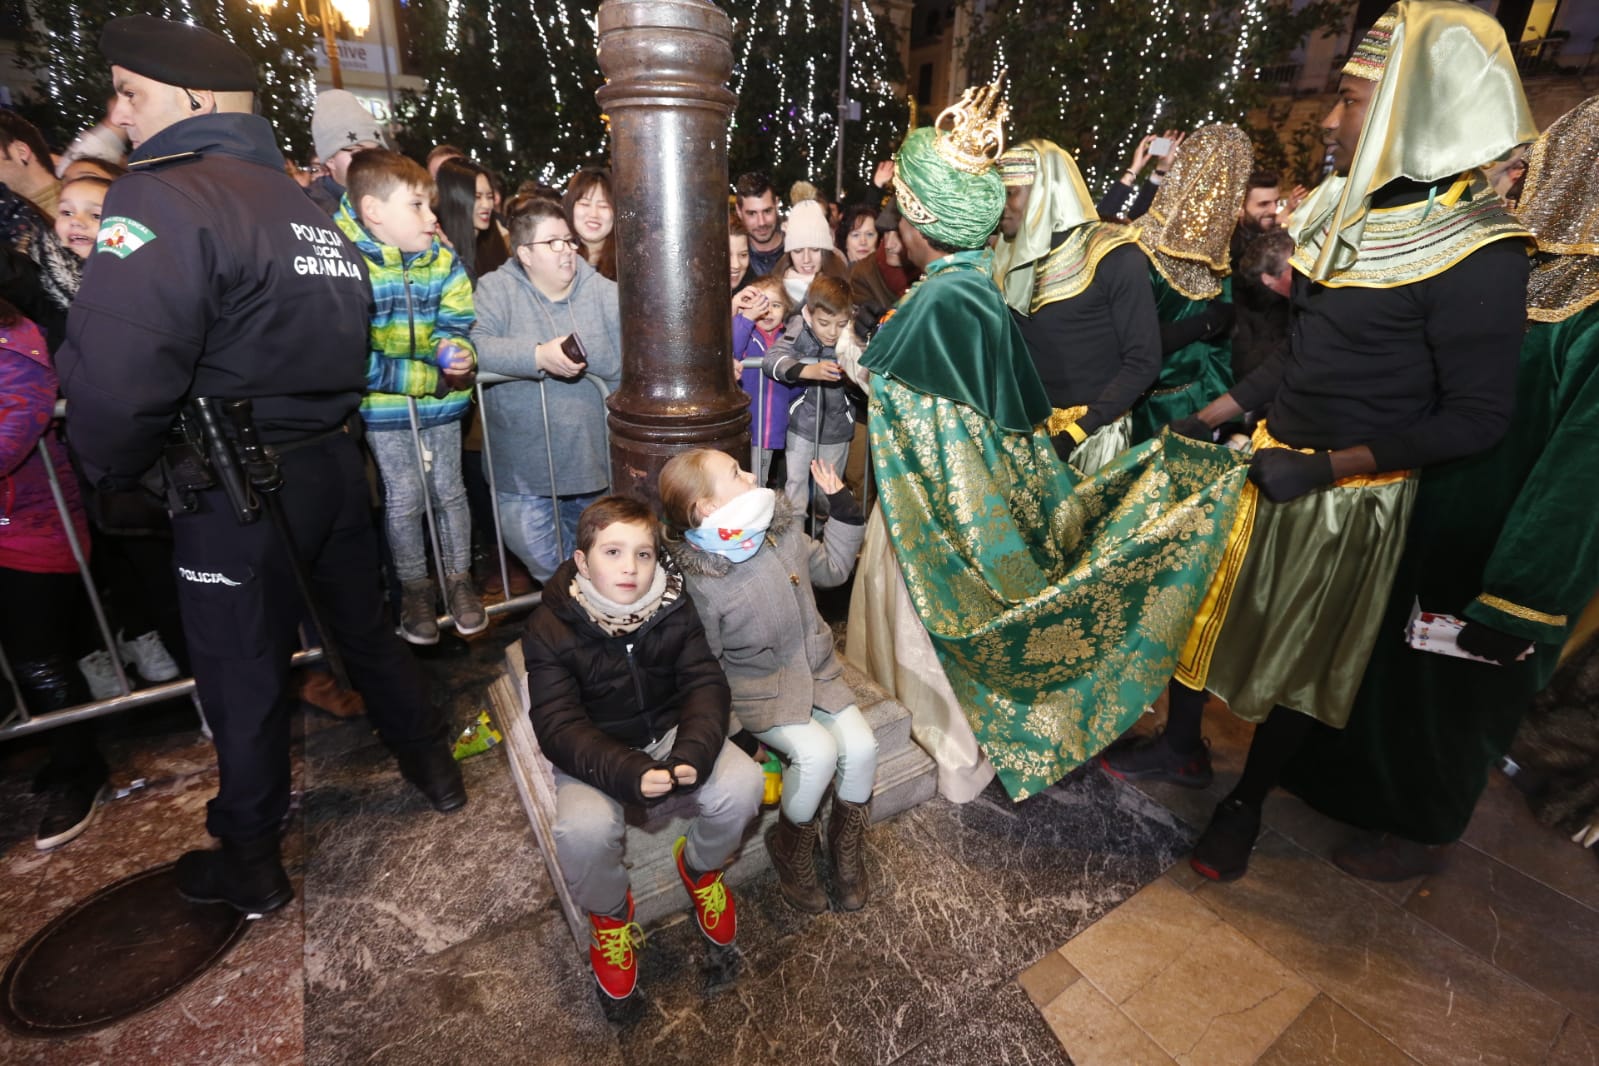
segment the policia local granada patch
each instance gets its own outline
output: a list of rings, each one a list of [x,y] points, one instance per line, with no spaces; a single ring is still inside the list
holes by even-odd
[[[110,252],[120,258],[125,258],[156,238],[156,234],[141,223],[123,216],[112,216],[102,220],[97,236],[96,252]]]

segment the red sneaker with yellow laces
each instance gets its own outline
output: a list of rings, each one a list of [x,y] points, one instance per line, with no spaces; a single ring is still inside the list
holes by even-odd
[[[726,888],[721,870],[707,873],[696,879],[691,878],[684,860],[686,837],[679,837],[674,846],[673,852],[678,872],[694,903],[696,919],[701,932],[714,944],[725,947],[732,944],[736,936],[736,912],[733,898]]]
[[[627,897],[626,916],[620,919],[591,912],[588,917],[591,928],[590,962],[599,987],[606,996],[614,1000],[624,1000],[633,993],[637,982],[636,949],[644,945],[645,938],[641,927],[633,921],[634,905],[630,891]]]

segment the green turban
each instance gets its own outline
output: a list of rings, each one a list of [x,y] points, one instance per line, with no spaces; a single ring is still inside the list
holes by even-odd
[[[955,167],[936,145],[943,134],[931,127],[921,127],[909,134],[895,158],[894,190],[901,214],[926,237],[949,247],[963,250],[981,247],[997,226],[1007,197],[1001,179],[990,167],[976,173]]]

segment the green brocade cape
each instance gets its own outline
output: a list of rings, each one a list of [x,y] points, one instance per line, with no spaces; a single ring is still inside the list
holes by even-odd
[[[1152,438],[1163,426],[1194,414],[1233,387],[1230,340],[1224,338],[1195,341],[1165,356],[1156,382],[1131,408],[1133,440],[1138,443]],[[1209,301],[1189,299],[1176,290],[1152,266],[1150,274],[1156,301],[1157,317],[1163,322],[1178,322],[1205,312]],[[1224,278],[1218,299],[1230,301],[1232,278]]]
[[[1018,801],[1052,784],[1124,733],[1166,682],[1220,557],[1247,468],[1235,452],[1166,435],[1123,454],[1091,478],[1076,484],[1040,424],[1050,409],[1024,343],[978,256],[963,254],[938,261],[877,333],[861,362],[874,371],[869,428],[884,520],[911,598],[978,741],[1008,793]]]
[[[1556,323],[1531,323],[1522,347],[1514,421],[1505,439],[1484,454],[1424,469],[1400,566],[1388,603],[1380,642],[1372,653],[1350,720],[1342,732],[1318,726],[1285,773],[1282,783],[1324,813],[1354,825],[1432,844],[1450,843],[1463,833],[1493,765],[1507,751],[1523,713],[1553,672],[1570,625],[1599,586],[1599,331],[1599,305]],[[1456,614],[1536,642],[1532,657],[1502,667],[1414,650],[1403,643],[1404,628],[1416,600],[1427,610]]]

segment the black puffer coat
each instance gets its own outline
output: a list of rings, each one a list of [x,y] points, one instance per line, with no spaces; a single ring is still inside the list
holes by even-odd
[[[570,595],[576,565],[568,559],[546,583],[542,602],[530,617],[522,643],[528,674],[532,726],[543,753],[561,770],[625,803],[649,803],[638,790],[644,772],[684,761],[694,768],[699,784],[708,779],[723,745],[729,723],[730,691],[721,667],[711,650],[693,602],[683,591],[680,577],[671,574],[663,604],[639,630],[619,636],[607,636]],[[678,731],[669,757],[658,761],[642,750],[675,726]]]

